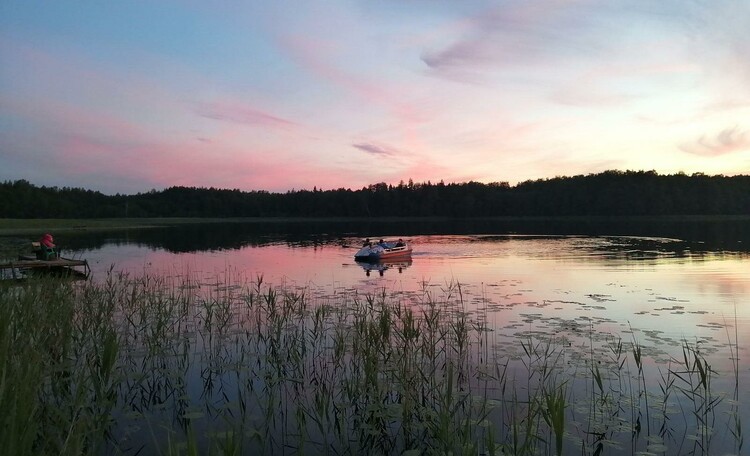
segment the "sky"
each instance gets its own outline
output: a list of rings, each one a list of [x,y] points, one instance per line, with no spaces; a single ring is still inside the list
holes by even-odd
[[[181,1],[0,0],[0,181],[25,179],[36,185],[87,188],[109,194],[142,192],[174,186],[216,187],[281,192],[296,189],[356,189],[379,182],[517,182],[614,170],[654,170],[660,173],[750,174],[750,0],[571,0],[309,0]]]

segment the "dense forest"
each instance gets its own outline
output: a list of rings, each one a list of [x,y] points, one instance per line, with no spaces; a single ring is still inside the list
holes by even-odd
[[[474,217],[483,216],[577,216],[684,215],[750,215],[750,176],[710,176],[702,174],[660,175],[652,171],[607,171],[602,173],[528,181],[511,186],[506,183],[415,183],[411,182],[394,185],[379,183],[360,189],[300,190],[278,193],[210,188],[176,187],[132,195],[105,195],[99,192],[77,188],[36,186],[24,180],[0,182],[0,218],[98,218],[121,217],[356,217],[411,216]]]

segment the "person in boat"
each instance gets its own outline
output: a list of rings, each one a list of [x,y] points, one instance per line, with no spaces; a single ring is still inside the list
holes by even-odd
[[[379,243],[378,241],[378,245],[379,245],[384,248],[387,248],[387,245],[386,245],[384,240],[383,239],[380,239]]]
[[[371,246],[371,242],[369,238],[366,238],[366,239],[363,244],[363,247],[370,246]]]
[[[396,244],[395,243],[395,247],[401,247],[405,246],[403,239],[399,238]]]

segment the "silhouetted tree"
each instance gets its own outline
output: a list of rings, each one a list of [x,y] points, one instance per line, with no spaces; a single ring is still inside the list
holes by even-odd
[[[154,190],[133,195],[105,195],[99,192],[77,188],[38,187],[25,180],[0,182],[0,218],[79,218],[148,217],[356,217],[413,216],[475,217],[492,216],[622,216],[655,215],[750,215],[750,176],[709,176],[698,173],[691,176],[680,173],[673,175],[659,175],[653,171],[607,171],[602,173],[521,182],[512,187],[506,182],[482,183],[415,183],[411,180],[394,186],[381,182],[356,190],[342,188],[331,190],[294,190],[283,193],[188,187],[171,187],[160,191]]]

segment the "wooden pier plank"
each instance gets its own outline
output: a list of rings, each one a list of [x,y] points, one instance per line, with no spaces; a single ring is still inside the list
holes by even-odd
[[[88,263],[84,260],[75,260],[62,258],[51,260],[34,260],[24,259],[0,264],[0,268],[4,269],[11,268],[33,268],[56,267],[65,267],[84,266]]]
[[[0,270],[10,269],[14,279],[16,270],[31,270],[35,269],[48,270],[67,270],[82,277],[88,277],[90,273],[90,269],[87,260],[78,260],[66,258],[60,258],[49,260],[40,260],[26,256],[21,256],[19,260],[2,263],[0,263]],[[77,270],[76,267],[83,267],[84,271]]]

